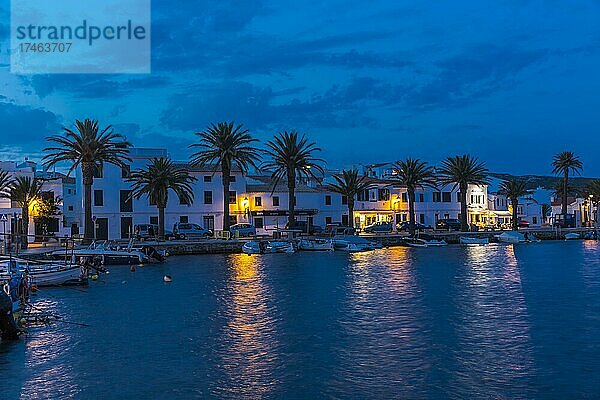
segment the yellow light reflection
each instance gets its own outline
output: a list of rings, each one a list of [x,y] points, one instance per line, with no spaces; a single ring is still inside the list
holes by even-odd
[[[226,309],[227,323],[225,327],[224,344],[226,348],[222,349],[223,366],[229,382],[222,383],[220,390],[227,390],[228,394],[233,395],[238,398],[258,398],[269,395],[277,382],[272,374],[277,360],[275,349],[274,325],[275,319],[267,304],[267,288],[263,282],[262,265],[262,257],[251,257],[240,254],[230,256],[231,276],[226,301]]]

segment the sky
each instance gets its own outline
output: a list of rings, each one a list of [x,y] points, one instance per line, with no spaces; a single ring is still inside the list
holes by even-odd
[[[600,0],[492,1],[370,1],[341,0],[305,2],[294,1],[232,0],[209,1],[152,0],[152,73],[135,75],[60,74],[48,75],[11,75],[8,54],[10,1],[0,1],[0,157],[39,159],[46,136],[60,132],[63,126],[72,127],[75,119],[93,118],[123,134],[138,147],[167,147],[174,159],[185,159],[191,153],[187,146],[197,140],[194,134],[213,122],[232,120],[241,123],[263,142],[281,130],[298,130],[317,142],[329,167],[337,168],[356,163],[372,163],[417,157],[436,164],[449,155],[469,153],[486,162],[490,170],[518,174],[550,174],[552,154],[565,150],[575,151],[584,162],[584,176],[600,176],[600,77]]]

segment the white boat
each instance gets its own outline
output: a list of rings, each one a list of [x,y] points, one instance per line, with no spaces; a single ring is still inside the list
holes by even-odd
[[[250,241],[245,243],[242,247],[242,252],[246,254],[261,254],[284,253],[294,253],[295,251],[292,242],[282,241]]]
[[[573,233],[568,233],[564,235],[565,240],[575,240],[580,239],[580,235],[577,233],[575,233],[571,232]]]
[[[336,251],[353,252],[361,252],[372,251],[373,249],[369,244],[359,243],[354,243],[350,242],[342,243],[340,242],[335,248]]]
[[[111,264],[143,264],[155,261],[162,261],[161,257],[150,257],[150,252],[139,249],[134,249],[131,241],[128,246],[123,248],[116,244],[109,242],[94,242],[89,247],[69,250],[57,250],[48,255],[54,259],[70,259],[73,257],[78,260],[87,259],[99,259],[104,265]],[[149,249],[151,247],[145,246]]]
[[[460,236],[459,239],[460,244],[473,245],[484,245],[489,244],[489,238],[467,237],[469,236]]]
[[[412,247],[423,248],[428,247],[428,243],[426,240],[417,238],[408,238],[404,239],[404,241],[407,246]]]
[[[432,239],[428,240],[424,240],[427,245],[427,247],[437,247],[446,246],[449,244],[444,240],[439,240]]]
[[[42,286],[79,285],[87,284],[87,272],[84,268],[77,265],[65,265],[49,263],[42,263],[32,262],[20,259],[13,259],[11,260],[4,260],[0,261],[0,280],[4,281],[9,279],[13,274],[24,274],[30,279],[31,283],[41,287]]]
[[[496,236],[499,242],[506,243],[514,244],[517,243],[524,243],[525,239],[524,235],[518,232],[512,231],[508,232],[505,232],[501,234]]]
[[[298,249],[304,251],[330,251],[334,250],[333,241],[332,239],[322,239],[318,238],[312,239],[303,239],[298,240]]]
[[[378,249],[382,248],[382,245],[376,242],[373,242],[361,237],[353,235],[336,235],[333,239],[334,250],[351,251],[364,251]],[[349,243],[350,244],[356,245],[348,247]]]

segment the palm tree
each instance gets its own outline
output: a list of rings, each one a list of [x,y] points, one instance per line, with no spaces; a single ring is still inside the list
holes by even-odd
[[[110,125],[99,131],[98,120],[85,119],[82,123],[79,119],[75,121],[76,131],[63,127],[64,135],[49,136],[48,141],[52,143],[51,147],[47,147],[44,151],[48,153],[44,158],[46,168],[64,161],[73,162],[67,174],[69,175],[77,168],[81,166],[84,191],[84,242],[90,242],[94,236],[94,223],[92,217],[92,187],[95,173],[102,168],[102,164],[111,164],[121,167],[132,160],[128,157],[130,144],[121,135],[114,133]]]
[[[330,190],[336,193],[338,193],[347,198],[347,203],[349,215],[349,227],[354,228],[354,218],[353,216],[355,200],[355,196],[364,191],[369,189],[371,186],[367,177],[358,175],[358,171],[354,169],[352,170],[343,170],[341,175],[334,175],[333,178],[335,179],[336,183],[329,185]]]
[[[568,213],[568,197],[569,177],[570,173],[579,174],[583,168],[583,165],[579,157],[572,152],[568,151],[564,151],[554,156],[552,164],[553,168],[553,173],[563,175],[563,180],[562,201],[561,200],[563,218],[566,218],[566,214]]]
[[[317,147],[315,142],[309,142],[307,138],[304,134],[300,135],[294,131],[289,132],[285,131],[278,134],[270,141],[266,143],[267,148],[265,152],[271,159],[263,166],[267,169],[272,170],[273,192],[281,179],[287,181],[288,191],[288,226],[291,230],[295,225],[295,191],[297,179],[305,178],[307,179],[311,178],[318,179],[314,172],[325,173],[320,163],[324,163],[324,160],[314,157],[314,153],[322,150]]]
[[[155,158],[144,168],[133,171],[128,179],[132,184],[132,196],[138,199],[145,195],[149,198],[151,204],[156,204],[159,213],[158,224],[158,235],[159,239],[164,239],[165,233],[165,209],[167,206],[170,189],[178,196],[180,200],[186,204],[191,204],[194,198],[193,189],[191,185],[197,178],[190,176],[187,170],[176,165],[169,159],[162,157],[160,158]]]
[[[409,231],[413,236],[415,232],[415,211],[414,207],[415,199],[415,191],[421,187],[436,187],[436,178],[434,169],[425,162],[418,159],[407,158],[406,160],[397,161],[394,165],[398,174],[396,177],[400,182],[403,185],[407,187],[407,191],[409,207]]]
[[[469,184],[476,185],[484,185],[488,184],[487,174],[488,170],[483,162],[481,162],[475,157],[467,155],[449,157],[442,162],[442,166],[438,170],[440,184],[452,184],[459,187],[461,204],[461,213],[460,217],[461,223],[461,229],[464,231],[468,230],[467,213],[467,192]]]
[[[12,181],[12,177],[11,176],[7,171],[1,170],[0,171],[0,197],[9,197],[9,193],[8,190],[10,185]]]
[[[28,177],[19,176],[10,184],[9,188],[11,200],[17,203],[21,209],[22,221],[21,229],[22,247],[27,249],[28,243],[29,213],[30,209],[40,197],[43,183],[40,179]]]
[[[518,178],[510,178],[500,183],[500,188],[499,192],[505,195],[511,201],[512,215],[512,227],[514,231],[518,230],[518,210],[519,198],[531,195],[532,191],[527,188],[529,183],[526,179]]]
[[[545,203],[541,205],[542,221],[544,223],[546,223],[548,215],[551,213],[552,209],[552,207],[548,204]]]
[[[258,149],[252,146],[258,139],[254,139],[242,125],[235,125],[234,122],[221,122],[216,125],[213,124],[204,131],[195,134],[200,137],[200,141],[190,146],[192,148],[199,148],[199,150],[191,156],[191,162],[192,166],[199,166],[207,164],[214,164],[214,173],[220,168],[222,176],[223,198],[223,230],[228,231],[230,226],[229,207],[229,197],[230,177],[233,166],[237,166],[244,174],[252,167],[258,169],[256,165],[260,159]]]

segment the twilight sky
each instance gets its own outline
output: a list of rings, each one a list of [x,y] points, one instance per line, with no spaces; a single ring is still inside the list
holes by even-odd
[[[419,157],[434,163],[448,155],[469,152],[486,161],[490,169],[500,172],[549,174],[552,154],[566,149],[574,151],[584,159],[584,176],[600,176],[600,0],[411,1],[377,1],[335,0],[315,2],[302,1],[224,0],[216,1],[152,0],[152,73],[148,75],[11,75],[8,67],[9,0],[0,1],[0,159],[25,156],[38,160],[44,137],[59,132],[62,125],[71,126],[75,118],[96,117],[102,125],[111,124],[138,147],[167,146],[174,158],[186,158],[195,133],[213,121],[234,119],[250,128],[261,141],[282,129],[296,129],[306,133],[321,146],[331,168],[353,163],[391,161],[409,156]]]

